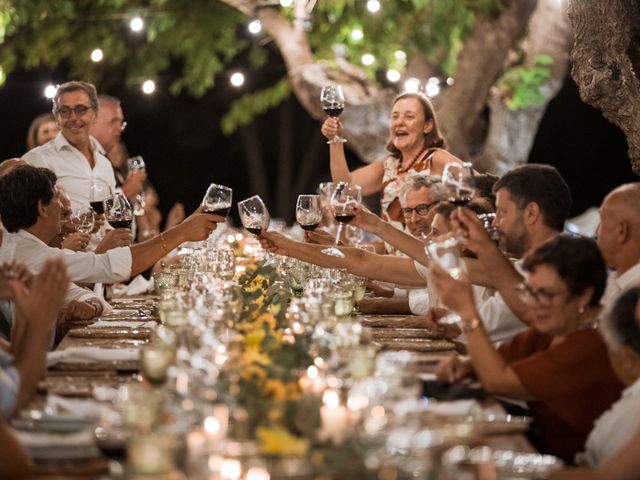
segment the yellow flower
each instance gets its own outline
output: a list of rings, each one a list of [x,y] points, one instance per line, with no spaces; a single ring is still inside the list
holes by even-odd
[[[269,305],[268,309],[273,315],[277,315],[279,314],[281,310],[281,305],[278,303],[273,304]]]
[[[243,379],[247,381],[253,381],[260,382],[266,377],[266,373],[264,369],[261,365],[254,363],[250,363],[245,365],[241,368],[240,374]]]
[[[298,382],[296,381],[291,381],[286,384],[287,398],[289,400],[296,401],[300,399],[301,397],[301,389]]]
[[[248,365],[253,363],[258,364],[265,366],[269,365],[271,363],[271,359],[265,354],[261,353],[257,350],[252,349],[250,350],[246,350],[242,355],[242,360],[243,364]]]
[[[256,329],[246,334],[244,338],[244,343],[248,351],[249,350],[260,350],[261,344],[265,337],[267,333],[262,329]]]
[[[256,322],[257,323],[262,323],[266,324],[270,327],[271,331],[276,329],[276,320],[273,314],[269,312],[266,312],[257,317]]]
[[[283,402],[287,400],[287,389],[281,380],[274,379],[270,379],[265,382],[263,391],[265,395],[270,397],[279,402]]]
[[[283,409],[280,407],[274,407],[269,409],[267,416],[268,420],[272,423],[278,423],[282,421],[284,414]]]
[[[271,428],[263,427],[258,427],[256,431],[257,438],[260,442],[262,450],[265,454],[303,456],[307,453],[309,446],[308,440],[293,435],[282,427],[275,427]]]

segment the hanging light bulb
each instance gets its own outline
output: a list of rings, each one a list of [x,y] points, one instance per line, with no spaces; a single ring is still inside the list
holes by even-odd
[[[45,86],[44,93],[45,97],[51,99],[55,96],[57,89],[57,87],[51,84],[49,84],[46,88]]]
[[[99,48],[97,48],[92,51],[90,55],[90,59],[94,62],[99,62],[103,59],[104,55],[102,50]]]
[[[248,25],[248,30],[251,34],[255,35],[259,34],[262,30],[261,20],[256,19],[256,20],[251,21]]]
[[[239,72],[236,72],[231,75],[230,80],[231,85],[235,87],[239,87],[243,85],[245,81],[245,78],[243,74]]]
[[[152,80],[146,80],[142,85],[142,89],[143,93],[148,94],[150,94],[154,92],[156,87],[154,81]]]
[[[394,69],[391,69],[387,71],[386,76],[389,81],[394,83],[399,81],[401,77],[401,76],[400,72]]]

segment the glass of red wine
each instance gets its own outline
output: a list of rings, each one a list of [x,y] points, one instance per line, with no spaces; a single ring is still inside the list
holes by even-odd
[[[298,223],[303,229],[308,231],[315,230],[321,222],[323,216],[321,208],[319,195],[311,195],[303,194],[298,196],[296,208],[296,219]]]
[[[270,221],[270,216],[268,210],[259,196],[255,195],[238,203],[238,208],[241,221],[244,227],[251,233],[255,235],[259,235],[268,228]]]
[[[331,209],[335,219],[338,223],[338,227],[335,241],[333,246],[322,250],[323,254],[339,257],[344,257],[344,255],[337,247],[339,243],[343,225],[352,221],[356,214],[356,207],[360,204],[362,196],[360,186],[345,182],[339,182],[336,186],[334,193],[331,200]]]
[[[104,201],[112,195],[111,188],[110,186],[104,183],[94,183],[90,188],[90,205],[95,214],[101,215],[104,214]]]
[[[341,86],[336,84],[322,87],[321,92],[320,99],[323,110],[331,117],[336,118],[340,116],[344,109],[344,97]],[[327,142],[328,144],[337,143],[346,143],[347,140],[337,135],[335,137]]]
[[[127,198],[121,192],[117,192],[110,197],[106,199],[104,203],[105,207],[105,215],[106,219],[113,228],[130,228],[133,220],[133,210]]]
[[[214,214],[223,217],[227,217],[231,208],[232,202],[232,189],[228,187],[211,183],[206,192],[201,203],[202,209],[204,213]]]
[[[442,183],[446,190],[447,194],[447,200],[457,206],[464,206],[474,197],[476,190],[473,166],[470,162],[453,162],[445,165],[442,177]]]

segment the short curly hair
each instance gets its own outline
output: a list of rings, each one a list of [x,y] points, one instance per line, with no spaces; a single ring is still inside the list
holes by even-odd
[[[0,218],[5,228],[10,232],[16,232],[24,228],[29,228],[37,222],[39,201],[47,205],[55,198],[55,186],[57,179],[56,175],[49,169],[36,167],[26,164],[17,167],[0,178]]]

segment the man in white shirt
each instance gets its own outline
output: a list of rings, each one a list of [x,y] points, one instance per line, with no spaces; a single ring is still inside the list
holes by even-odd
[[[597,242],[605,261],[614,271],[608,278],[606,290],[600,302],[604,306],[610,305],[619,293],[631,286],[640,283],[640,183],[629,183],[616,188],[606,196],[600,209],[601,220],[597,232]]]
[[[0,216],[7,231],[0,247],[0,262],[15,260],[23,261],[31,271],[38,272],[49,258],[59,258],[64,261],[71,281],[82,283],[104,282],[109,283],[123,281],[149,268],[161,258],[183,242],[205,240],[216,227],[216,222],[225,221],[222,217],[196,212],[179,225],[148,240],[130,247],[118,247],[101,254],[90,252],[76,252],[49,247],[48,243],[59,233],[61,207],[55,185],[55,174],[49,170],[26,165],[0,177]]]
[[[576,456],[576,463],[593,468],[601,466],[614,457],[630,440],[640,427],[640,416],[637,411],[640,404],[640,320],[637,314],[638,301],[640,297],[640,287],[636,286],[616,297],[611,307],[604,316],[600,328],[608,348],[612,366],[617,376],[627,387],[623,392],[620,399],[616,402],[594,422],[594,427],[587,439],[584,452]]]
[[[88,82],[72,81],[59,86],[53,100],[53,112],[61,130],[55,139],[27,152],[23,157],[25,161],[34,166],[50,168],[57,176],[59,183],[69,195],[74,208],[90,206],[90,191],[92,184],[99,183],[105,184],[113,190],[116,186],[113,169],[102,147],[90,134],[92,125],[96,122],[98,111],[98,99],[95,87]]]

